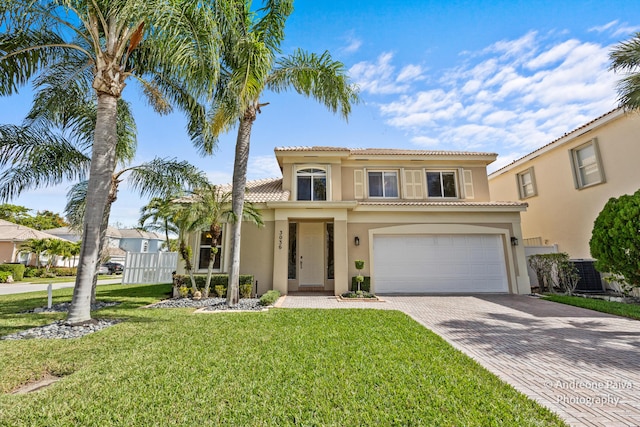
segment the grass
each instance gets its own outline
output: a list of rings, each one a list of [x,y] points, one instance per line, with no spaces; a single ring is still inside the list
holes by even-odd
[[[59,277],[47,278],[25,278],[19,282],[13,282],[16,284],[41,284],[58,283],[75,282],[77,276],[57,276]],[[106,279],[121,278],[121,275],[99,275],[97,280]]]
[[[0,414],[1,426],[133,425],[189,426],[193,425],[268,426],[422,425],[427,426],[531,426],[564,425],[554,414],[522,395],[401,312],[365,309],[313,310],[273,309],[267,312],[193,315],[190,309],[137,309],[168,294],[170,286],[114,286],[98,287],[100,300],[118,300],[123,304],[93,313],[100,317],[125,317],[127,321],[80,339],[0,341]],[[45,293],[0,297],[0,334],[48,322],[62,315],[33,315],[15,313],[44,304]],[[48,373],[63,375],[65,379],[41,391],[26,395],[11,395],[6,392]],[[54,291],[55,300],[69,300],[70,289]]]
[[[640,320],[640,305],[636,304],[623,303],[603,300],[599,299],[562,295],[549,295],[542,298],[547,300],[565,304],[589,309],[597,311],[629,318],[633,319]]]

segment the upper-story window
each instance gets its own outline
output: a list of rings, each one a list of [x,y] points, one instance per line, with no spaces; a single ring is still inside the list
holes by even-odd
[[[368,181],[369,197],[394,198],[398,198],[398,177],[397,171],[368,171]]]
[[[537,195],[533,167],[532,167],[522,172],[517,174],[517,178],[518,182],[520,199],[525,199]]]
[[[588,143],[571,150],[572,163],[576,188],[581,188],[604,182],[604,175],[600,159],[596,140],[594,139]]]
[[[428,197],[433,198],[458,198],[457,181],[455,171],[426,171]]]
[[[327,175],[326,170],[314,168],[309,168],[305,169],[297,170],[297,200],[322,201],[327,200]]]

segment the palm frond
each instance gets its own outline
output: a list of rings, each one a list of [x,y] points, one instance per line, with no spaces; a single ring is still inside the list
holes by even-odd
[[[139,192],[142,197],[147,196],[166,196],[176,193],[182,189],[195,188],[206,182],[206,178],[203,172],[186,161],[178,161],[175,159],[169,159],[157,158],[138,166],[127,169],[130,173],[128,183],[131,188]]]
[[[319,55],[298,50],[293,54],[278,60],[269,78],[268,88],[277,93],[292,89],[305,96],[313,98],[322,103],[332,112],[338,112],[346,119],[350,113],[352,105],[359,102],[358,89],[350,83],[346,70],[341,62],[333,60],[328,51]]]
[[[86,198],[88,186],[88,181],[81,181],[71,187],[67,194],[67,203],[64,211],[71,228],[77,230],[82,230],[82,224],[83,224],[86,207]]]
[[[629,40],[616,45],[610,53],[609,56],[612,62],[610,67],[613,71],[623,73],[626,75],[618,82],[617,89],[619,95],[618,99],[621,106],[628,110],[640,109],[640,31]]]

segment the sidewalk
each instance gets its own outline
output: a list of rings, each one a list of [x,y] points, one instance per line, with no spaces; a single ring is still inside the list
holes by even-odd
[[[0,283],[0,295],[6,295],[24,293],[38,291],[46,291],[48,286],[46,283],[37,284],[33,284],[26,282],[16,282],[12,283]],[[104,279],[98,280],[98,285],[115,284],[122,283],[122,276],[118,276],[117,278],[109,279]],[[71,288],[75,286],[75,282],[70,282],[52,283],[52,289]]]

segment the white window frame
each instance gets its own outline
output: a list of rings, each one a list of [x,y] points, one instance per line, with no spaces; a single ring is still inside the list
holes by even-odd
[[[210,232],[207,230],[201,230],[197,236],[197,247],[198,249],[196,253],[195,260],[194,264],[197,266],[196,270],[200,272],[207,271],[207,266],[200,268],[200,261],[201,253],[202,249],[208,249],[211,247],[210,244],[203,244],[202,234]],[[218,273],[222,272],[224,267],[223,248],[223,244],[225,235],[225,231],[226,227],[223,224],[222,232],[217,246],[220,257],[220,267],[218,268],[213,267],[212,272]]]
[[[531,167],[516,174],[519,196],[520,199],[526,199],[532,197],[537,196],[537,188],[535,180],[534,168]],[[526,187],[530,186],[531,190],[531,194],[527,194]],[[529,183],[525,183],[525,177],[529,175]]]
[[[309,164],[303,165],[296,165],[294,168],[293,174],[295,201],[310,201],[319,202],[328,201],[331,199],[330,186],[330,177],[329,168],[327,165]],[[320,170],[324,172],[325,182],[325,200],[317,200],[313,199],[313,191],[311,191],[311,200],[298,200],[298,179],[299,173],[308,169],[316,169]],[[314,173],[309,173],[313,180]],[[316,172],[319,176],[321,174]]]
[[[576,189],[581,189],[586,188],[606,182],[598,145],[596,137],[594,139],[574,148],[569,151],[573,173],[574,183]],[[589,183],[585,183],[581,172],[585,167],[594,166],[597,168],[597,172],[599,176],[599,180],[595,182]],[[587,164],[580,164],[578,153],[590,147],[592,147],[594,152],[594,162]]]
[[[371,199],[400,199],[400,176],[399,171],[395,169],[391,170],[385,169],[366,169],[367,197]],[[382,196],[371,196],[370,179],[370,173],[381,173],[382,183]],[[396,196],[387,196],[385,193],[385,189],[384,182],[385,174],[395,174],[396,180]]]
[[[425,169],[424,177],[425,177],[425,191],[428,199],[443,199],[450,200],[459,199],[461,194],[460,187],[460,182],[458,170],[452,169]],[[430,173],[440,173],[440,185],[443,196],[432,196],[429,192],[429,185],[428,174]],[[442,173],[453,174],[454,178],[454,186],[456,194],[453,197],[449,196],[444,196],[444,187],[442,177]]]

